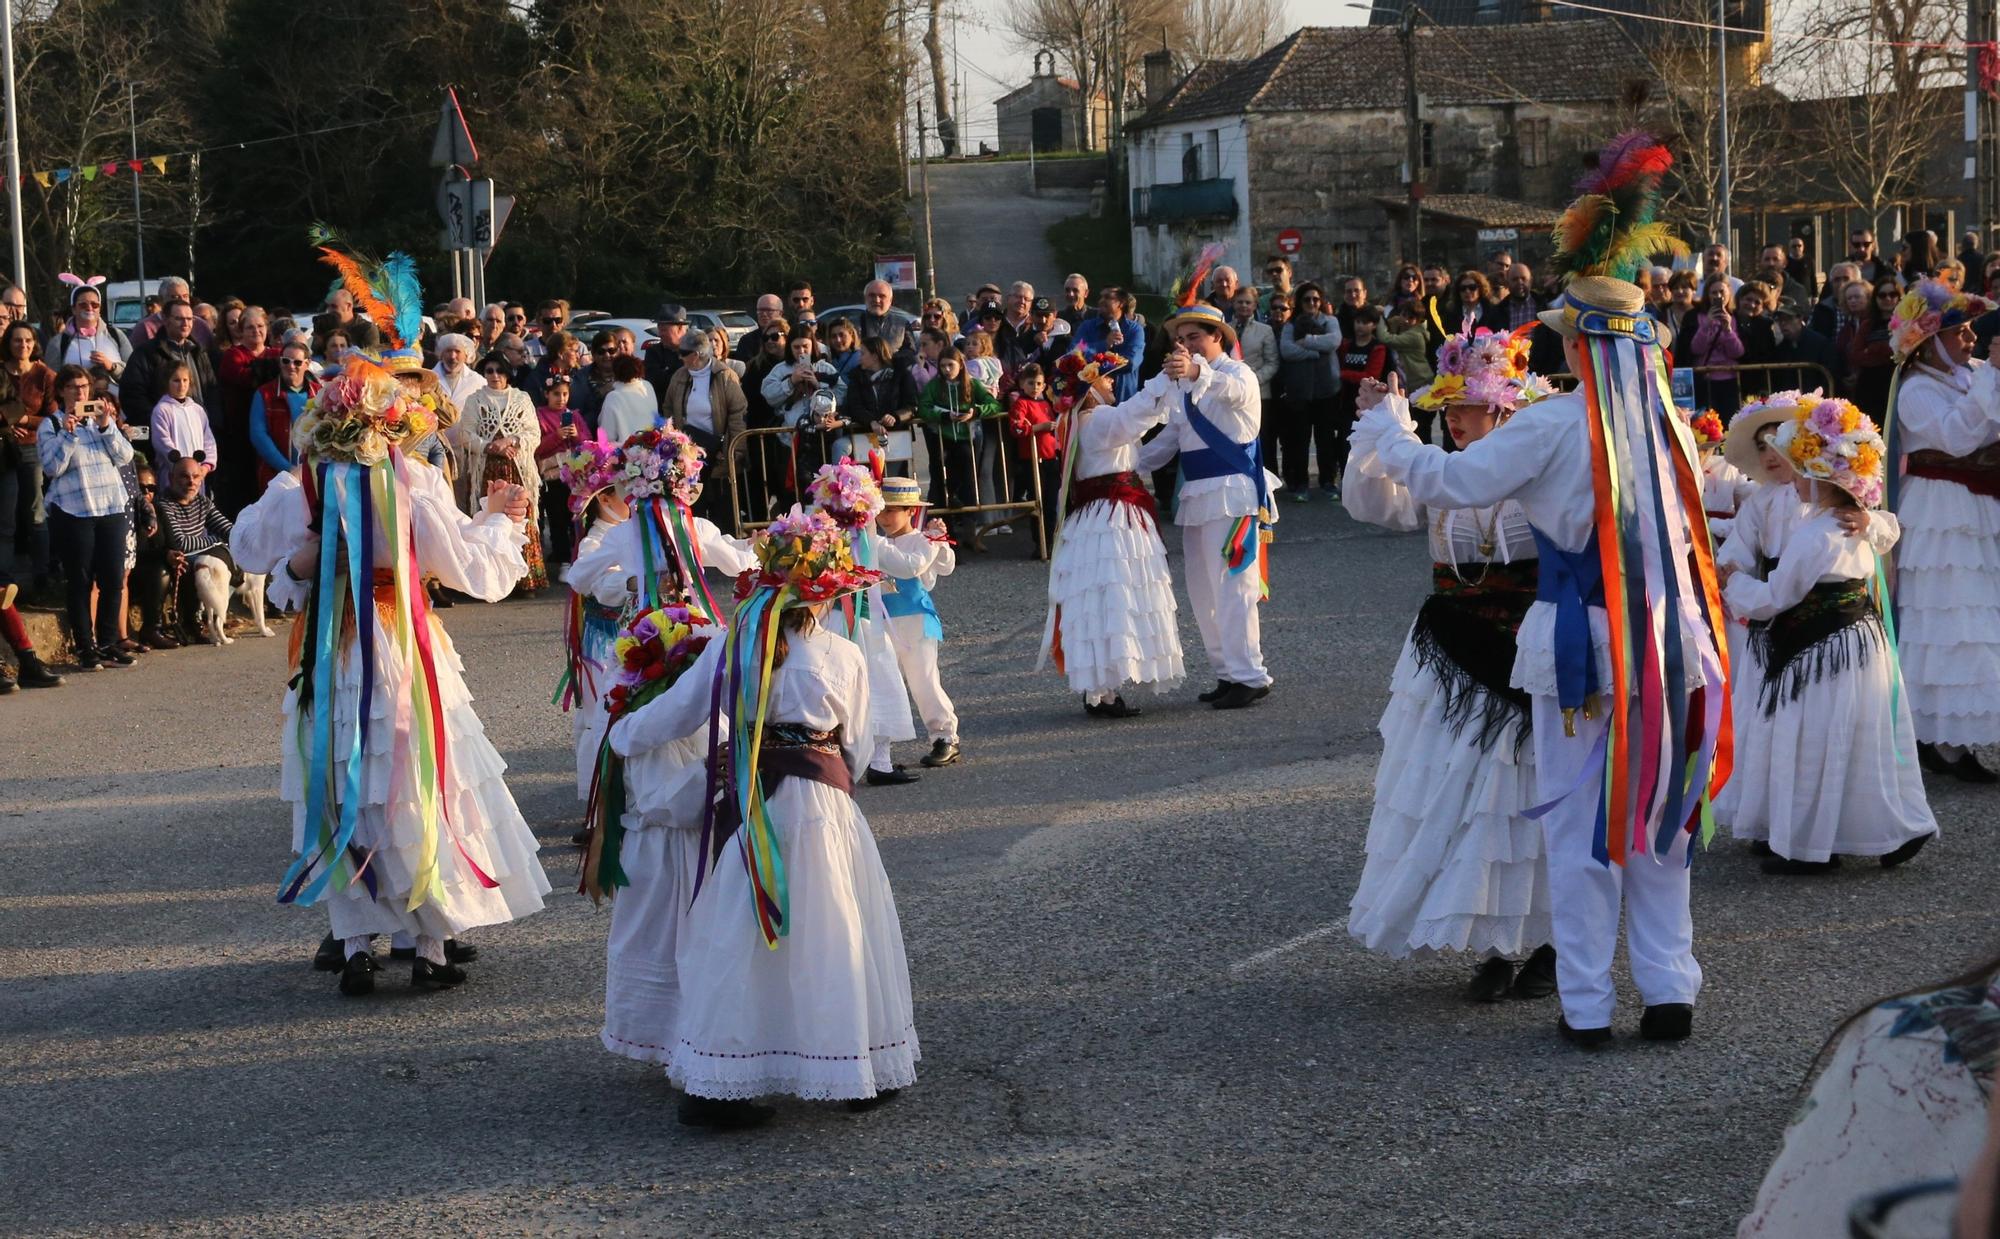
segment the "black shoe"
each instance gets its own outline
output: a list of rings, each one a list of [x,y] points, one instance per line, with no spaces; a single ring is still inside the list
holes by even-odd
[[[1675,1041],[1687,1039],[1691,1035],[1693,1006],[1688,1003],[1666,1003],[1646,1006],[1640,1024],[1640,1035],[1643,1039],[1655,1041]]]
[[[1094,704],[1086,700],[1084,706],[1087,715],[1091,717],[1103,717],[1105,708],[1103,704]]]
[[[1568,1024],[1566,1017],[1559,1017],[1558,1031],[1560,1036],[1567,1041],[1582,1048],[1593,1049],[1608,1043],[1612,1038],[1612,1030],[1608,1027],[1578,1029]]]
[[[12,669],[0,664],[0,695],[6,695],[14,693],[18,688]]]
[[[2000,781],[2000,776],[1984,767],[1969,749],[1947,767],[1948,773],[1962,781],[1974,784],[1993,784]]]
[[[428,591],[430,605],[434,608],[449,608],[454,606],[454,596],[452,592],[433,582]]]
[[[1554,946],[1546,944],[1537,948],[1521,966],[1515,977],[1510,993],[1512,997],[1519,999],[1538,999],[1547,997],[1556,992],[1556,952]]]
[[[1753,856],[1762,857],[1769,857],[1775,854],[1768,841],[1759,839],[1751,841],[1749,849]]]
[[[678,1121],[685,1126],[707,1128],[720,1131],[746,1130],[764,1125],[776,1114],[776,1108],[743,1100],[722,1100],[688,1094],[683,1096],[678,1108]]]
[[[1891,869],[1901,865],[1914,858],[1928,843],[1934,837],[1936,831],[1910,840],[1889,853],[1879,857],[1879,865],[1884,869]]]
[[[323,938],[316,951],[313,961],[313,970],[324,972],[341,972],[345,965],[345,954],[342,942],[329,933]]]
[[[1481,963],[1467,986],[1466,993],[1471,1002],[1494,1003],[1501,1001],[1507,994],[1514,977],[1514,964],[1504,957],[1496,956],[1487,959]]]
[[[958,761],[961,755],[960,747],[956,743],[942,739],[935,740],[930,752],[921,759],[921,765],[932,768],[939,768],[950,765]]]
[[[136,659],[113,645],[100,648],[97,653],[101,662],[108,666],[117,667],[129,667],[135,664]]]
[[[1917,749],[1920,766],[1923,770],[1939,773],[1951,773],[1953,764],[1944,759],[1935,745],[1927,742],[1919,742]]]
[[[845,1106],[848,1111],[856,1113],[866,1112],[894,1102],[900,1095],[900,1089],[883,1089],[871,1097],[846,1100]]]
[[[1106,718],[1128,718],[1141,716],[1142,710],[1125,702],[1121,695],[1098,707],[1098,716]]]
[[[866,771],[865,780],[867,785],[874,786],[911,784],[920,781],[920,776],[899,767],[889,772],[878,771],[871,767]]]
[[[375,986],[375,976],[378,966],[370,953],[364,951],[345,958],[339,983],[340,992],[348,996],[363,996],[373,993]]]
[[[80,672],[97,672],[103,670],[104,665],[97,654],[93,652],[79,652],[76,656],[76,670]]]
[[[590,831],[587,827],[573,833],[571,840],[572,845],[581,850],[588,847],[590,836]]]
[[[1271,690],[1269,686],[1252,686],[1241,684],[1232,684],[1223,695],[1211,703],[1213,709],[1222,710],[1231,710],[1245,708],[1269,695]]]
[[[35,653],[29,651],[18,654],[20,687],[28,689],[61,687],[64,679],[50,670]]]
[[[1229,681],[1218,679],[1215,688],[1198,695],[1198,700],[1203,703],[1211,703],[1221,698],[1232,685]]]
[[[435,990],[451,988],[463,983],[468,975],[461,969],[450,963],[439,965],[419,957],[412,962],[411,986],[416,989]]]
[[[1839,856],[1830,857],[1827,861],[1817,862],[1790,859],[1774,855],[1762,862],[1760,869],[1764,874],[1774,876],[1822,876],[1831,874],[1840,868]]]
[[[449,964],[463,964],[476,961],[479,957],[479,948],[473,944],[465,944],[454,938],[447,938],[444,943],[444,953]]]

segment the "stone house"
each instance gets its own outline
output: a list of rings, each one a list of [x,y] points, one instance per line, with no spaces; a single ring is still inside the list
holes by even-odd
[[[1135,279],[1144,287],[1164,290],[1205,242],[1224,242],[1228,264],[1248,273],[1296,233],[1295,269],[1303,280],[1358,273],[1379,284],[1397,260],[1410,253],[1408,183],[1413,179],[1432,206],[1421,216],[1423,258],[1457,264],[1475,261],[1504,246],[1531,263],[1548,251],[1547,235],[1585,159],[1628,121],[1632,101],[1644,98],[1648,64],[1626,30],[1606,20],[1529,23],[1482,28],[1418,27],[1412,36],[1420,100],[1420,167],[1408,176],[1404,35],[1391,27],[1302,28],[1251,61],[1203,63],[1178,83],[1149,90],[1148,110],[1126,126]]]
[[[994,104],[998,126],[998,150],[1004,154],[1025,154],[1031,150],[1045,152],[1105,149],[1109,127],[1110,101],[1101,93],[1096,94],[1086,117],[1080,86],[1077,80],[1055,76],[1053,57],[1045,51],[1035,57],[1034,74],[1026,84],[1000,97]]]

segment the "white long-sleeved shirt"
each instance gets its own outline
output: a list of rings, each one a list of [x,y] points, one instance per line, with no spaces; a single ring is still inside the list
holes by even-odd
[[[1945,375],[1914,366],[1905,372],[1896,403],[1896,422],[1902,451],[1937,450],[1955,456],[1969,455],[2000,439],[2000,370],[1975,360],[1970,366]]]
[[[1794,528],[1768,581],[1743,572],[1732,576],[1723,588],[1724,600],[1732,613],[1751,620],[1768,620],[1799,604],[1819,582],[1873,578],[1878,554],[1871,538],[1850,536],[1838,523],[1835,510],[1816,510]],[[1879,512],[1871,514],[1870,533],[1893,544],[1898,529],[1894,515]]]
[[[1185,414],[1185,396],[1231,441],[1245,445],[1258,439],[1261,428],[1261,399],[1255,374],[1242,362],[1223,354],[1211,361],[1196,357],[1193,376],[1175,381],[1162,372],[1141,389],[1140,398],[1150,391],[1165,408],[1167,429],[1137,452],[1139,468],[1149,470],[1159,469],[1177,453],[1201,451],[1207,447]],[[1175,506],[1176,524],[1193,525],[1257,514],[1258,488],[1253,479],[1235,474],[1183,481]],[[1276,486],[1276,480],[1267,478],[1267,485]]]
[[[637,595],[637,579],[644,561],[638,522],[628,519],[598,533],[593,529],[594,542],[588,536],[564,576],[573,591],[591,598],[608,607],[623,607]],[[690,524],[705,566],[733,578],[756,563],[748,542],[725,534],[707,518],[695,517]],[[680,586],[670,564],[657,561],[655,570],[671,581],[675,593]]]

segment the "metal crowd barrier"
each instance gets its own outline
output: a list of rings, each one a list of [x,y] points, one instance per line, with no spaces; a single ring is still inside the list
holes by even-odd
[[[823,430],[762,427],[743,430],[731,438],[725,454],[730,514],[736,536],[746,537],[797,502],[819,466],[840,459],[836,441],[850,436]],[[1042,517],[1043,508],[1057,497],[1043,494],[1040,470],[1014,456],[1016,447],[999,419],[982,420],[986,435],[998,439],[992,449],[999,495],[982,494],[985,470],[980,467],[983,453],[974,443],[970,504],[949,506],[954,490],[947,460],[929,451],[928,444],[937,440],[920,424],[911,430],[915,442],[926,444],[921,467],[914,445],[909,461],[889,461],[889,472],[896,473],[905,465],[930,494],[932,477],[940,481],[948,506],[931,507],[926,514],[951,520],[962,517],[973,524],[972,537],[977,549],[984,550],[983,535],[1018,518],[1031,523],[1037,559],[1047,560],[1050,550]],[[1013,500],[1015,472],[1024,466],[1027,497]],[[815,450],[801,451],[800,440],[805,439]]]
[[[1675,370],[1689,370],[1698,375],[1733,370],[1739,377],[1739,391],[1747,403],[1753,389],[1743,382],[1740,375],[1771,372],[1788,372],[1799,376],[1798,387],[1803,390],[1813,386],[1804,380],[1808,373],[1816,373],[1820,380],[1818,386],[1828,394],[1836,394],[1837,388],[1833,374],[1819,363],[1803,361],[1723,364],[1689,367],[1676,367]],[[1576,376],[1566,372],[1546,376],[1550,382],[1566,389],[1577,382]],[[1755,389],[1757,395],[1767,394],[1773,390],[1785,390],[1773,384],[1766,384]]]

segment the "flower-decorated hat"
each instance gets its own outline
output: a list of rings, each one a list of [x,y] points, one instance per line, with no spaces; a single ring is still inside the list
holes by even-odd
[[[1528,371],[1529,344],[1525,328],[1510,334],[1482,330],[1469,337],[1461,334],[1448,337],[1439,349],[1436,381],[1415,396],[1412,403],[1421,409],[1436,410],[1455,404],[1477,404],[1509,412],[1552,394],[1554,390],[1546,381]]]
[[[1759,440],[1765,430],[1778,426],[1790,419],[1793,410],[1803,402],[1825,400],[1823,390],[1817,388],[1809,392],[1793,390],[1774,393],[1763,400],[1747,404],[1732,418],[1724,437],[1724,456],[1728,462],[1750,477],[1776,481],[1785,479],[1768,477],[1760,456]]]
[[[803,510],[795,506],[757,535],[752,547],[760,566],[745,571],[738,579],[736,594],[741,600],[760,588],[782,591],[786,608],[827,601],[846,593],[865,589],[881,580],[883,573],[855,565],[847,529],[821,508]]]
[[[883,493],[869,467],[844,458],[819,468],[808,488],[807,498],[839,528],[850,530],[863,528],[871,524],[884,505]]]
[[[1706,454],[1719,450],[1724,446],[1726,432],[1719,414],[1713,409],[1705,410],[1698,414],[1676,406],[1689,428],[1700,451]]]
[[[1790,415],[1780,425],[1772,441],[1802,476],[1830,483],[1847,492],[1865,508],[1879,507],[1883,497],[1886,445],[1875,423],[1855,405],[1843,399],[1807,396],[1794,392],[1772,397],[1761,408],[1785,407]],[[1789,397],[1795,402],[1787,406],[1777,405],[1780,398]]]
[[[621,447],[606,440],[592,439],[582,441],[558,457],[558,478],[569,491],[568,506],[573,514],[584,512],[599,493],[615,488],[623,472],[624,457]]]
[[[1996,304],[1985,297],[1955,290],[1941,280],[1926,279],[1913,286],[1896,306],[1890,322],[1890,341],[1895,359],[1902,363],[1925,342],[1943,330],[1955,328],[1994,309]]]
[[[618,449],[620,457],[615,484],[619,494],[631,502],[655,497],[670,497],[682,504],[691,504],[700,493],[704,456],[701,448],[682,432],[669,426],[635,432]]]
[[[371,466],[387,460],[391,447],[422,437],[436,428],[431,412],[385,370],[356,355],[312,397],[292,431],[292,443],[302,460],[351,462]]]
[[[1080,347],[1065,354],[1056,361],[1056,370],[1065,382],[1066,389],[1077,393],[1107,383],[1110,375],[1126,365],[1126,359],[1118,354],[1109,352],[1092,352]]]

